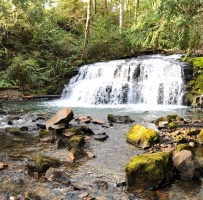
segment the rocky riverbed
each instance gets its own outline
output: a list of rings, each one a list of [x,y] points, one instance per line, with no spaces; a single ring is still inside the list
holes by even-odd
[[[180,131],[173,129],[168,130],[168,125],[166,122],[158,124],[157,132],[159,128],[161,139],[160,145],[154,145],[150,148],[144,149],[139,148],[131,144],[126,141],[126,132],[137,122],[130,121],[123,123],[125,119],[121,117],[112,122],[102,119],[96,119],[89,116],[85,117],[75,118],[69,122],[68,131],[60,133],[60,127],[54,129],[55,134],[48,133],[42,137],[42,130],[46,130],[47,121],[54,115],[49,113],[39,114],[28,113],[24,110],[9,113],[2,108],[1,113],[7,128],[2,128],[0,132],[0,183],[0,199],[101,199],[130,199],[178,199],[184,199],[193,195],[195,191],[199,190],[200,192],[195,194],[197,200],[201,195],[201,180],[183,181],[179,178],[176,179],[170,184],[161,189],[153,190],[146,190],[143,188],[127,188],[124,167],[129,161],[131,157],[145,153],[154,153],[163,149],[171,151],[175,147],[172,140],[177,135],[181,135]],[[37,164],[47,158],[53,158],[57,160],[56,164],[45,165],[45,168],[36,168]],[[81,131],[84,136],[79,138],[79,142],[70,145],[68,138],[75,134],[80,135],[77,131]],[[82,150],[84,156],[78,159],[76,154],[70,153],[73,146]],[[201,130],[202,120],[194,120],[187,123],[188,127],[192,125]],[[27,118],[27,124],[21,123],[23,118]],[[155,121],[147,122],[155,127]],[[201,145],[199,145],[198,151],[201,156]],[[197,144],[191,136],[196,148]],[[74,127],[76,127],[72,133],[71,130]],[[177,131],[172,134],[168,134]],[[62,140],[60,140],[63,134]]]

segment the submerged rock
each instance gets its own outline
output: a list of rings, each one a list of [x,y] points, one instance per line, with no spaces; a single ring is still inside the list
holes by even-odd
[[[144,149],[147,148],[149,148],[155,144],[159,142],[159,133],[152,129],[144,127],[144,126],[137,124],[138,125],[134,125],[131,129],[130,128],[126,134],[127,140],[128,142],[138,146]]]
[[[18,127],[6,127],[5,130],[5,132],[10,133],[8,134],[16,135],[16,136],[21,134],[20,128]]]
[[[51,167],[46,171],[45,178],[52,182],[54,181],[58,181],[56,182],[61,183],[67,187],[71,185],[69,184],[71,184],[68,176],[65,172],[61,171],[58,169],[56,169]]]
[[[103,132],[95,135],[94,136],[95,141],[96,140],[103,141],[107,139],[108,138],[110,137],[104,132]]]
[[[136,187],[148,189],[153,189],[161,187],[171,182],[173,177],[172,168],[172,153],[168,152],[157,152],[159,153],[148,154],[144,154],[136,156],[131,158],[129,162],[125,167],[127,186],[131,187],[135,186]]]
[[[116,123],[132,123],[136,121],[132,120],[129,116],[124,116],[118,115],[108,114],[108,118],[107,116],[109,122],[111,123],[115,122]]]

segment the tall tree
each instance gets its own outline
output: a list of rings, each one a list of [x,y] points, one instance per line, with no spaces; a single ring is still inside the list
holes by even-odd
[[[108,15],[107,14],[107,0],[104,0],[104,16]]]
[[[87,3],[87,13],[86,24],[85,31],[84,44],[83,48],[82,59],[86,61],[87,59],[87,48],[89,35],[90,29],[91,12],[91,8],[92,0],[88,0]]]
[[[120,8],[119,17],[119,33],[122,34],[123,24],[123,17],[124,11],[123,0],[119,0],[119,10]]]

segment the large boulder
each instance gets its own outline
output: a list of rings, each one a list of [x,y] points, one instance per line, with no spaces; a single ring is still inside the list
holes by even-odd
[[[127,140],[129,142],[140,147],[141,148],[146,149],[144,148],[149,148],[155,144],[159,142],[159,137],[160,139],[159,133],[152,129],[144,127],[144,126],[138,124],[136,125],[135,125],[131,128],[130,128],[126,134]]]
[[[167,184],[172,181],[173,176],[172,167],[172,153],[170,152],[157,152],[159,153],[147,154],[142,154],[131,158],[129,162],[125,167],[126,178],[127,186],[130,187],[135,187],[147,189],[155,189],[163,186]]]
[[[73,118],[74,114],[71,108],[64,108],[59,111],[48,120],[47,119],[45,126],[46,124],[46,129],[49,129],[50,126],[55,125],[59,123],[63,123],[68,124]]]
[[[199,178],[201,175],[201,167],[197,160],[194,157],[191,151],[185,150],[179,151],[181,152],[176,153],[172,160],[173,160],[173,164],[180,173],[180,178],[183,180],[190,180],[199,179]]]

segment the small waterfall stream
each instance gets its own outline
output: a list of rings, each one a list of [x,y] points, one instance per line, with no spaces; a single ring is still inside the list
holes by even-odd
[[[73,102],[77,102],[81,104],[92,104],[96,105],[103,104],[136,104],[159,105],[181,105],[184,92],[183,71],[182,73],[181,63],[178,59],[180,55],[167,56],[159,55],[154,55],[152,56],[141,56],[141,57],[123,60],[117,60],[106,62],[101,62],[89,65],[85,65],[80,68],[78,75],[77,75],[71,79],[69,85],[65,86],[62,95],[62,99],[67,99]]]

